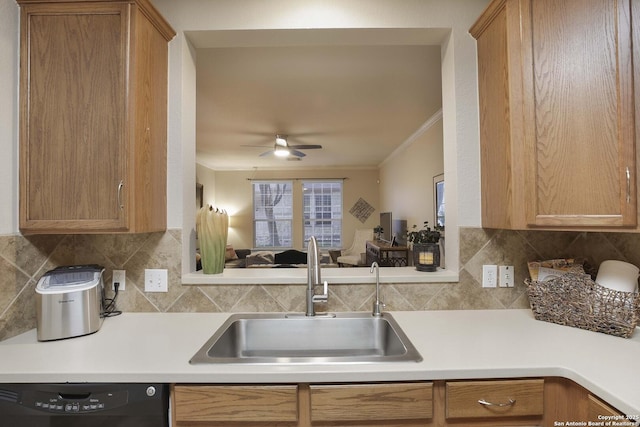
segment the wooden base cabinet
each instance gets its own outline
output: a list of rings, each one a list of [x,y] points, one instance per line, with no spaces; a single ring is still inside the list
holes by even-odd
[[[640,106],[636,105],[640,90],[634,88],[640,81],[639,54],[631,47],[640,41],[640,8],[638,0],[493,0],[469,32],[477,41],[480,122],[482,225],[487,228],[522,229],[526,228],[605,230],[638,230],[637,197],[637,162],[636,143]]]
[[[629,419],[621,412],[617,410],[584,388],[570,380],[564,378],[554,377],[545,378],[545,426],[558,426],[569,421],[591,422],[593,426],[604,421],[603,417],[620,417],[615,419],[608,418],[611,420],[615,420],[619,422],[630,422],[639,420],[632,418],[635,414]]]
[[[571,380],[555,377],[539,378],[471,380],[333,384],[215,385],[177,384],[172,387],[172,419],[174,427],[428,427],[468,426],[481,427],[515,426],[559,426],[568,421],[581,422],[597,422],[608,416],[619,416],[618,421],[627,421],[624,415]]]
[[[21,10],[20,73],[20,229],[23,234],[65,233],[148,232],[166,230],[166,173],[168,42],[176,33],[147,0],[103,0],[97,1],[17,0]]]
[[[362,427],[431,426],[433,407],[432,383],[428,382],[396,383],[338,384],[316,385],[175,385],[172,391],[173,423],[175,427],[237,427],[336,426]]]

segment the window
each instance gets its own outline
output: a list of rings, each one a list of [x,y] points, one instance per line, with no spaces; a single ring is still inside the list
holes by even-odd
[[[342,222],[342,181],[303,181],[303,188],[304,241],[305,246],[311,236],[315,236],[319,247],[324,248],[337,248],[341,247]]]
[[[256,248],[292,248],[292,242],[293,196],[291,181],[254,181],[253,186],[254,216],[254,244]]]

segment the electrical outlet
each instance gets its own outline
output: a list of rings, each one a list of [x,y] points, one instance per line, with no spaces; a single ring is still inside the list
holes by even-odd
[[[514,287],[514,270],[513,266],[499,266],[499,287]]]
[[[124,270],[113,270],[112,273],[112,290],[115,290],[115,283],[119,283],[119,291],[121,291],[125,290],[126,278],[126,271]]]
[[[488,288],[494,288],[497,286],[498,278],[498,269],[497,265],[483,265],[483,275],[482,286]]]
[[[168,292],[168,269],[145,269],[145,292]]]

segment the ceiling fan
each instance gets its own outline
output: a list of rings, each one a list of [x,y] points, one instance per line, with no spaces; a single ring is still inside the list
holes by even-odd
[[[322,149],[321,145],[316,144],[294,145],[290,145],[287,140],[287,135],[277,134],[275,138],[274,148],[259,155],[261,157],[269,156],[272,155],[293,160],[298,160],[301,158],[306,156],[306,154],[298,150],[317,149]]]

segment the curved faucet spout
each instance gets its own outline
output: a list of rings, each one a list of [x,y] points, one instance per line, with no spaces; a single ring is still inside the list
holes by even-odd
[[[321,284],[321,277],[320,266],[317,243],[315,236],[311,236],[308,243],[307,250],[307,257],[308,279],[308,288],[312,290],[315,285]]]
[[[323,294],[319,295],[315,295],[315,286],[321,284],[321,278],[319,257],[319,253],[315,236],[311,236],[307,248],[307,264],[308,276],[306,306],[306,316],[315,316],[315,311],[314,304],[317,302],[328,302],[328,286],[325,280]]]
[[[382,316],[382,309],[386,305],[381,301],[380,296],[380,292],[379,287],[380,289],[379,274],[379,266],[377,262],[374,262],[371,264],[370,273],[373,273],[375,269],[376,276],[376,293],[375,300],[373,306],[372,315],[378,317]]]

